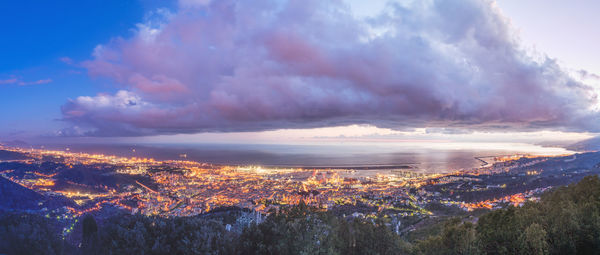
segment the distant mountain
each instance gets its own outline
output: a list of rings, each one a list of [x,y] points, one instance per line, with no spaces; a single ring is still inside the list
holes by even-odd
[[[2,150],[0,150],[0,160],[19,160],[32,158],[25,154],[17,152]]]
[[[21,140],[12,140],[10,141],[1,141],[0,144],[3,144],[9,146],[22,147],[26,147],[30,145],[26,142]]]
[[[580,152],[587,151],[600,151],[600,136],[581,141],[570,145],[565,148],[571,150],[576,151],[582,151]]]

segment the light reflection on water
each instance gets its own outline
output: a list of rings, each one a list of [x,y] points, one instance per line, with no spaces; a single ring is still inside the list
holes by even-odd
[[[436,144],[432,146],[428,144],[406,144],[365,145],[361,144],[313,145],[277,145],[237,144],[146,144],[142,145],[122,144],[113,145],[105,144],[90,144],[50,145],[45,148],[60,149],[70,148],[72,152],[81,152],[98,153],[131,157],[151,157],[159,160],[182,159],[181,154],[187,154],[185,159],[216,164],[235,165],[249,165],[303,167],[307,168],[316,167],[353,167],[408,168],[417,172],[440,173],[463,169],[469,169],[481,166],[482,162],[474,157],[521,154],[552,155],[566,154],[571,152],[561,148],[550,148],[525,144]]]

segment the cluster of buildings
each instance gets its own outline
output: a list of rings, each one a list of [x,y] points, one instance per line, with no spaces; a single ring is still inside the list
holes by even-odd
[[[1,176],[30,189],[46,195],[67,197],[75,202],[77,206],[65,206],[65,212],[74,216],[99,210],[107,206],[147,215],[182,216],[196,215],[224,207],[247,208],[259,213],[265,214],[282,206],[296,204],[301,202],[326,210],[336,207],[347,206],[350,214],[355,207],[367,208],[375,212],[387,212],[405,215],[422,215],[433,214],[427,208],[427,203],[436,202],[469,210],[480,208],[494,208],[506,203],[517,205],[534,198],[546,189],[537,189],[475,202],[465,202],[448,190],[449,185],[458,190],[467,189],[464,184],[481,183],[479,176],[507,172],[517,166],[510,163],[503,163],[480,169],[461,173],[439,174],[423,174],[412,171],[393,169],[381,170],[324,169],[268,168],[253,166],[219,166],[188,161],[159,161],[147,158],[130,158],[63,151],[29,150],[1,147],[0,149],[23,153],[30,158],[21,162],[31,165],[31,170],[17,178],[10,168],[0,171]],[[54,159],[67,168],[75,166],[90,166],[89,171],[109,166],[113,168],[114,172],[102,174],[117,174],[136,181],[118,183],[116,187],[95,187],[96,192],[77,190],[79,183],[73,183],[72,190],[54,188],[58,172],[40,170],[41,162]],[[141,176],[152,181],[144,183],[134,178]],[[477,191],[477,185],[470,185],[470,191]],[[535,175],[539,172],[529,171],[527,175]],[[534,159],[524,164],[533,164]]]

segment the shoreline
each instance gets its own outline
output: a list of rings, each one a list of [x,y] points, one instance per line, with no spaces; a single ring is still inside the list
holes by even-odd
[[[431,165],[426,166],[432,162],[425,161],[419,162],[377,163],[370,164],[366,163],[332,163],[331,165],[314,163],[310,157],[306,158],[306,163],[275,164],[261,163],[244,163],[238,162],[230,163],[216,162],[216,160],[204,160],[189,156],[182,158],[177,154],[181,151],[170,152],[171,157],[162,158],[156,159],[160,161],[191,161],[202,164],[209,164],[215,166],[255,167],[270,168],[314,170],[346,170],[369,171],[385,170],[394,171],[412,171],[418,173],[422,172],[431,173],[449,173],[457,171],[469,171],[492,166],[497,162],[496,158],[511,157],[515,159],[522,157],[532,156],[532,154],[526,154],[517,152],[513,153],[499,153],[495,155],[475,156],[469,157],[474,160],[473,166],[467,167],[459,167],[455,168],[451,167],[434,169],[430,169]],[[32,148],[23,148],[19,146],[9,146],[0,144],[0,146],[4,146],[8,148],[17,148],[21,150],[54,150],[69,153],[81,153],[96,154],[88,150],[81,148],[70,149],[46,148]],[[117,157],[134,158],[137,153],[139,158],[143,152],[127,151],[118,150],[113,153],[98,153],[104,155],[113,155]],[[565,156],[563,155],[546,155],[548,157]],[[153,151],[146,156],[151,156],[157,152]],[[423,153],[423,155],[431,154],[436,152]],[[315,156],[314,159],[322,160]],[[445,163],[452,164],[449,161]],[[433,162],[437,164],[442,162]],[[463,159],[468,159],[468,156]],[[477,166],[476,162],[480,163]]]

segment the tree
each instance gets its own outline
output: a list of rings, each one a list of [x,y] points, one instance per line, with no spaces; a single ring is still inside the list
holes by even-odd
[[[50,254],[63,254],[69,252],[71,247],[63,241],[61,233],[55,221],[38,215],[25,213],[18,213],[0,212],[0,254]]]
[[[529,254],[533,255],[542,254],[549,254],[549,245],[547,241],[547,233],[540,225],[536,223],[532,223],[529,227],[526,228],[519,239],[520,243],[520,254]]]
[[[82,243],[81,250],[82,254],[99,254],[98,239],[98,229],[96,221],[93,216],[88,214],[88,215],[84,216],[82,222]]]
[[[462,254],[466,255],[479,254],[479,249],[477,243],[477,233],[474,225],[470,222],[462,222],[460,218],[452,218],[444,223],[444,227],[442,231],[439,235],[433,236],[425,240],[418,243],[417,247],[415,247],[416,253],[425,254]]]

